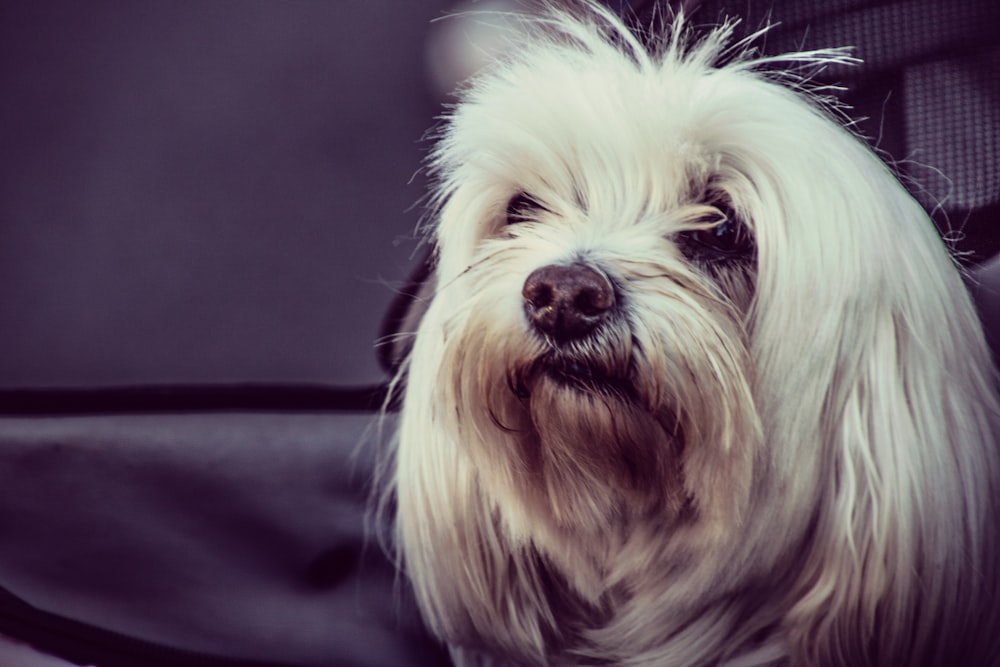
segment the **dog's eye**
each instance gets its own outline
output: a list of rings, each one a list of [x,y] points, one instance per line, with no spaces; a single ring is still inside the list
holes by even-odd
[[[687,250],[704,259],[719,259],[743,257],[753,253],[754,247],[754,239],[744,223],[728,204],[714,204],[719,214],[716,219],[705,221],[715,223],[709,227],[683,232],[681,237]]]
[[[506,213],[506,224],[513,224],[534,220],[539,211],[546,211],[547,209],[543,206],[532,196],[524,192],[520,192],[511,198],[507,204]]]

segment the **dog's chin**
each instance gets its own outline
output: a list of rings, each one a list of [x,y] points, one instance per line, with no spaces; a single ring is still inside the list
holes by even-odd
[[[630,514],[657,512],[676,515],[686,504],[682,475],[683,433],[672,410],[649,406],[643,395],[636,371],[626,368],[616,370],[584,358],[559,354],[547,354],[530,363],[528,372],[519,374],[516,391],[520,404],[526,407],[532,427],[521,440],[525,461],[535,474],[536,489],[545,495],[556,518],[580,528],[590,521],[603,521],[608,517],[585,517],[580,515],[581,508],[594,506],[594,496],[603,497],[605,510]]]

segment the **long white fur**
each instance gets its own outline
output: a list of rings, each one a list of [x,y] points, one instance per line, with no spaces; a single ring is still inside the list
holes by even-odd
[[[927,216],[880,160],[799,85],[785,86],[760,70],[775,63],[743,58],[715,67],[730,38],[725,26],[694,42],[679,17],[661,41],[648,50],[610,12],[582,3],[573,14],[551,11],[507,60],[473,82],[448,120],[431,163],[438,176],[435,287],[404,370],[405,393],[392,472],[397,515],[396,546],[430,629],[451,644],[460,664],[766,665],[998,665],[998,404],[989,351],[958,271]],[[520,287],[534,268],[583,258],[615,276],[626,299],[630,332],[602,338],[584,352],[614,370],[638,367],[637,402],[607,400],[539,382],[527,400],[513,391],[511,375],[547,349],[524,316]],[[757,248],[753,293],[745,301],[718,286],[679,252],[674,239],[696,217],[691,193],[710,180],[754,230]],[[518,192],[528,192],[546,206],[535,221],[504,228],[505,203]],[[662,478],[661,487],[628,477],[609,452],[635,457]],[[791,69],[847,59],[842,51],[785,55]],[[525,464],[528,449],[545,470]]]

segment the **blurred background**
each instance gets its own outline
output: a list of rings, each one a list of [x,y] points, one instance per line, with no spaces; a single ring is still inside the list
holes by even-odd
[[[450,5],[447,1],[389,2],[310,0],[173,0],[169,2],[34,0],[0,3],[0,382],[8,387],[185,382],[319,382],[361,384],[381,380],[373,349],[381,315],[411,263],[424,179],[418,170],[427,145],[420,139],[435,120],[440,101],[428,79],[425,52],[430,21]]]
[[[328,0],[174,0],[154,3],[129,0],[25,0],[0,6],[0,388],[210,382],[311,382],[358,386],[382,380],[373,348],[382,314],[415,261],[415,233],[426,180],[419,167],[429,144],[424,139],[449,88],[491,38],[473,22],[433,21],[458,4],[451,0],[408,2]],[[945,196],[953,208],[946,226],[962,227],[977,261],[995,252],[1000,182],[1000,86],[1000,2],[980,0],[880,2],[841,0],[817,3],[692,2],[703,24],[725,14],[742,15],[751,29],[771,19],[781,23],[767,38],[768,51],[854,43],[866,68],[837,74],[865,121],[861,126],[921,181],[928,209]],[[652,2],[613,0],[642,13]],[[458,54],[448,51],[461,38],[475,47]],[[505,3],[483,0],[465,6],[489,10]]]

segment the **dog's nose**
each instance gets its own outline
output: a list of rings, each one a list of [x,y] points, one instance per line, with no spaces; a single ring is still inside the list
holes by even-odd
[[[548,265],[535,270],[527,277],[522,290],[527,317],[534,327],[541,332],[560,342],[585,337],[608,315],[615,304],[615,293],[611,282],[601,271],[584,264],[576,263],[569,265]]]

